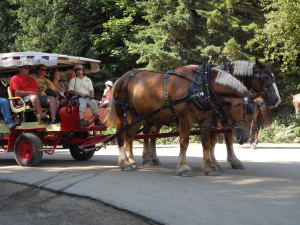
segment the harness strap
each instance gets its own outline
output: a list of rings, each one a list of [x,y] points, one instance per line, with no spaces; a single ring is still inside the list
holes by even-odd
[[[157,113],[167,108],[173,106],[171,105],[175,105],[191,100],[189,99],[193,97],[194,96],[188,95],[184,97],[183,98],[172,101],[149,113],[141,117],[132,123],[130,124],[126,124],[126,126],[122,126],[124,127],[117,133],[107,139],[103,141],[104,146],[105,145],[112,140],[131,127],[139,123]],[[101,147],[102,146],[98,147],[101,148]]]

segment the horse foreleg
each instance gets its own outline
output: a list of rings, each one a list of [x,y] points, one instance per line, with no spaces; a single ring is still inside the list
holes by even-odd
[[[210,129],[206,128],[205,129],[201,129],[202,142],[203,152],[203,160],[201,166],[204,174],[212,176],[215,176],[220,175],[219,169],[218,168],[212,161],[211,154],[212,156],[211,148],[212,150],[210,131]]]
[[[258,143],[258,134],[259,128],[257,122],[258,116],[260,109],[257,105],[256,108],[253,120],[252,119],[251,127],[250,136],[249,140],[251,149],[255,149]]]
[[[227,149],[227,161],[230,166],[234,169],[245,169],[245,168],[242,163],[236,156],[234,152],[233,145],[233,134],[231,133],[224,133],[224,136]]]
[[[187,164],[186,157],[186,153],[189,143],[190,128],[191,126],[186,123],[181,121],[179,124],[179,128],[180,146],[180,153],[178,159],[177,169],[176,174],[180,176],[193,176],[192,170],[190,166]]]
[[[217,160],[216,161],[215,154],[215,146],[217,142],[217,134],[213,134],[215,133],[209,135],[212,137],[210,138],[211,142],[211,148],[210,150],[212,163],[217,166],[219,170],[221,170],[221,166]]]
[[[131,165],[133,169],[138,169],[137,163],[136,162],[134,158],[133,149],[133,141],[130,137],[130,139],[127,139],[126,142],[126,153],[128,160]]]

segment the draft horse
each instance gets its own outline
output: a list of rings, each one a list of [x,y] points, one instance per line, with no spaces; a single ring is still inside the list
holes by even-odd
[[[266,105],[261,102],[267,102],[268,107],[276,107],[281,101],[278,89],[277,88],[274,75],[270,69],[271,65],[270,63],[266,64],[258,61],[254,62],[248,61],[243,61],[239,60],[223,64],[220,68],[229,73],[241,81],[245,85],[247,89],[257,93],[263,93],[263,97],[256,100],[257,104],[255,109],[254,118],[251,125],[252,129],[251,135],[258,137],[257,136],[257,116],[262,115],[264,121],[264,125],[269,126],[271,123],[270,115]],[[144,140],[143,163],[149,165],[156,165],[160,164],[159,158],[157,156],[155,139]],[[243,169],[244,167],[240,160],[235,155],[233,147],[233,137],[231,133],[224,134],[227,150],[227,161],[233,169]],[[214,147],[217,141],[216,133],[212,138],[211,143],[211,156],[214,163],[220,167],[220,165],[215,157],[214,151]],[[145,131],[151,133],[158,133],[160,128],[161,127],[152,127]],[[244,144],[245,140],[240,139],[236,141],[240,144]],[[220,94],[221,89],[216,88],[216,93]],[[202,129],[203,132],[207,132],[207,129]],[[252,139],[254,143],[258,140],[257,139]]]
[[[134,137],[144,121],[153,125],[168,125],[175,122],[179,125],[180,152],[177,165],[177,175],[186,176],[192,176],[192,170],[186,160],[186,152],[188,147],[190,131],[193,124],[210,120],[213,112],[218,115],[222,115],[222,119],[227,123],[231,122],[240,125],[236,133],[242,139],[248,139],[249,135],[250,125],[249,121],[253,119],[253,114],[246,114],[245,111],[251,99],[246,87],[234,77],[218,68],[214,67],[209,70],[210,76],[199,80],[198,74],[204,74],[201,71],[202,66],[190,65],[166,73],[151,71],[145,71],[135,70],[127,72],[118,79],[113,88],[109,111],[106,121],[106,125],[110,127],[115,127],[118,134],[118,143],[119,153],[118,166],[124,170],[133,170],[136,166],[132,149],[132,142]],[[210,132],[208,132],[202,137],[203,149],[203,168],[206,174],[218,172],[218,168],[212,163],[210,152]],[[219,94],[214,93],[215,90],[219,90]],[[202,81],[208,79],[205,85]]]

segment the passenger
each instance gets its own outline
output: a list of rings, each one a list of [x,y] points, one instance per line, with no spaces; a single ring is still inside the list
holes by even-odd
[[[102,125],[99,118],[98,114],[99,110],[96,100],[94,98],[94,90],[93,85],[91,79],[85,76],[84,73],[84,69],[83,65],[79,64],[74,67],[74,68],[76,76],[70,80],[69,86],[69,90],[71,94],[79,97],[78,102],[79,100],[79,110],[80,124],[80,128],[84,128],[85,127],[89,124],[89,120],[84,120],[84,113],[85,115],[87,105],[91,107],[95,119],[95,125],[98,126]]]
[[[45,77],[46,73],[47,67],[43,65],[39,65],[36,70],[36,74],[37,76],[35,80],[39,88],[41,105],[43,106],[47,106],[49,105],[52,122],[50,123],[54,124],[59,122],[56,120],[56,116],[59,108],[60,103],[58,99],[58,93],[54,85],[50,80]]]
[[[60,80],[60,71],[56,69],[50,72],[50,80],[53,84],[55,86],[56,90],[59,94],[60,106],[62,106],[66,105],[67,101],[67,97],[66,94],[68,91],[68,89],[66,87],[64,82],[59,82]]]
[[[34,108],[40,116],[43,123],[47,125],[51,123],[51,122],[48,117],[46,117],[42,110],[41,103],[40,98],[41,100],[41,96],[39,94],[39,89],[35,79],[30,76],[29,75],[30,66],[26,65],[19,67],[19,74],[13,76],[10,81],[10,89],[14,94],[15,96],[23,98],[24,102],[29,104],[31,103]],[[54,120],[55,122],[55,116],[54,118],[53,122]]]
[[[72,78],[76,76],[74,72],[75,71],[68,70],[66,73],[67,79],[68,80],[64,82],[66,89],[66,90],[70,89],[67,87],[69,87],[69,83]]]
[[[106,87],[103,94],[102,99],[100,102],[101,106],[100,104],[100,108],[107,108],[108,102],[110,98],[112,86],[113,86],[113,82],[111,81],[106,81],[105,83]]]
[[[11,115],[9,103],[8,99],[0,97],[0,105],[1,111],[2,113],[6,124],[9,128],[9,130],[11,130],[15,128],[16,126],[13,121]]]

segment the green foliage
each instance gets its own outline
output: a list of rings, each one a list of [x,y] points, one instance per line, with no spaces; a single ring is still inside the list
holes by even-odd
[[[254,49],[261,50],[264,54],[266,58],[279,62],[282,71],[299,71],[299,58],[300,46],[299,42],[300,38],[300,34],[299,30],[300,26],[300,4],[298,0],[274,0],[265,8],[267,12],[265,15],[267,21],[262,29],[256,31],[256,37],[249,42],[248,47]]]
[[[237,57],[247,58],[247,51],[244,47],[247,41],[253,37],[255,27],[253,24],[259,23],[263,18],[260,13],[262,8],[259,1],[237,1],[233,0],[211,1],[198,1],[192,0],[178,1],[163,0],[161,1],[151,0],[138,2],[138,6],[142,9],[145,15],[144,18],[147,23],[144,25],[139,25],[135,27],[136,32],[134,41],[127,41],[126,44],[128,46],[130,53],[139,55],[138,64],[148,69],[161,70],[168,70],[175,67],[188,64],[198,63],[202,61],[199,56],[201,52],[211,55],[216,61],[225,46],[224,53]],[[239,48],[234,52],[230,51],[235,47]],[[234,46],[233,39],[236,42]]]
[[[17,32],[19,28],[19,26],[17,22],[17,13],[16,9],[18,8],[18,5],[12,2],[14,1],[11,0],[4,0],[0,1],[0,52],[8,52],[12,49],[14,45],[14,41],[17,35]]]
[[[283,123],[278,120],[274,121],[271,127],[265,128],[260,130],[259,133],[259,142],[278,143],[278,142],[295,143],[300,143],[300,122],[299,118],[297,119],[291,119],[291,121],[287,126]]]

